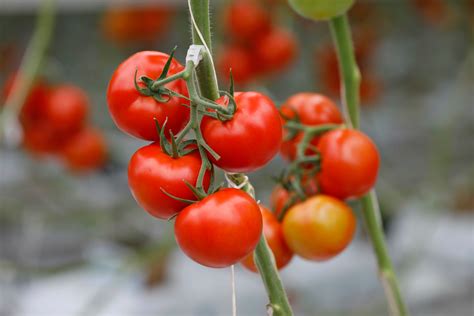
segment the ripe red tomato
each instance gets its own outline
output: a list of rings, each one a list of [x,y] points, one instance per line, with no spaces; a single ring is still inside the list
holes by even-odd
[[[362,196],[370,190],[376,182],[380,161],[379,153],[375,145],[369,137],[359,131],[351,129],[339,129],[328,132],[321,137],[317,147],[321,155],[321,170],[318,175],[318,180],[323,193],[342,199]]]
[[[236,45],[232,45],[224,48],[220,53],[218,57],[217,65],[218,69],[222,76],[229,80],[229,73],[232,69],[232,75],[235,83],[240,84],[245,84],[255,78],[257,71],[255,71],[255,64],[253,60],[252,52],[246,48],[241,46]]]
[[[298,255],[308,260],[321,261],[327,260],[337,255],[349,245],[353,238],[356,227],[356,219],[349,206],[339,200],[329,196],[323,195],[317,195],[307,200],[292,207],[285,216],[282,223],[284,236],[289,248]]]
[[[66,136],[54,133],[54,131],[50,129],[43,125],[36,124],[32,126],[30,125],[24,125],[23,129],[23,133],[22,146],[30,153],[35,156],[40,157],[54,154],[59,152],[69,140],[69,135]]]
[[[256,39],[254,44],[255,50],[255,57],[257,60],[263,71],[278,71],[287,67],[294,60],[297,53],[297,44],[293,35],[284,29],[277,28],[273,28]]]
[[[280,269],[284,268],[291,260],[293,256],[293,252],[289,248],[284,238],[283,233],[282,227],[280,223],[272,212],[266,208],[260,205],[260,209],[262,213],[263,225],[263,232],[270,248],[274,256],[277,268]],[[255,263],[253,253],[251,253],[241,261],[243,266],[251,271],[256,272],[258,271]]]
[[[84,125],[87,118],[89,102],[86,93],[76,86],[64,84],[55,87],[50,90],[47,96],[44,107],[44,111],[42,119],[50,128],[54,129],[56,133],[71,134],[81,129]]]
[[[49,92],[49,88],[43,78],[39,78],[35,80],[21,109],[20,116],[20,120],[23,125],[31,125],[37,122],[39,118],[42,114],[47,96]],[[18,77],[18,73],[13,73],[7,80],[3,88],[3,100],[2,104],[6,101],[7,97],[12,93],[14,87],[15,81]]]
[[[120,44],[127,44],[133,42],[144,42],[148,43],[156,40],[159,35],[168,29],[173,13],[171,9],[167,6],[147,5],[142,6],[136,6],[115,7],[107,9],[102,19],[102,28],[106,37]]]
[[[269,30],[271,26],[271,18],[268,11],[255,1],[247,0],[239,0],[232,2],[225,13],[225,23],[228,33],[235,38],[246,41],[247,40],[252,39],[261,34]]]
[[[175,224],[175,236],[178,244],[185,253],[193,260],[205,266],[217,268],[223,268],[237,263],[254,250],[262,235],[262,216],[258,205],[253,198],[243,191],[230,188],[221,190],[187,207],[178,214]]]
[[[183,128],[189,117],[189,109],[182,104],[190,104],[187,100],[176,97],[171,97],[169,101],[164,103],[156,101],[153,97],[143,95],[136,89],[134,84],[135,72],[137,71],[137,78],[144,76],[154,79],[159,77],[169,56],[161,52],[147,51],[142,51],[133,55],[123,62],[115,71],[109,84],[107,92],[107,99],[109,110],[114,121],[121,130],[135,137],[147,140],[157,140],[159,139],[155,126],[154,119],[155,117],[158,121],[161,126],[168,117],[166,128],[176,134]],[[186,96],[188,95],[185,81],[180,79],[166,84],[165,87]],[[173,75],[183,70],[183,66],[179,64],[176,60],[173,60],[169,69],[168,75]]]
[[[202,161],[198,152],[196,151],[181,157],[173,158],[164,153],[158,143],[154,143],[138,149],[130,160],[128,168],[128,180],[130,189],[135,199],[140,206],[153,216],[162,219],[167,219],[173,216],[182,210],[187,204],[172,198],[165,194],[162,190],[174,196],[184,199],[193,200],[195,197],[191,190],[186,186],[184,180],[195,186],[197,180]],[[206,190],[208,189],[210,181],[210,173],[206,172],[203,183]]]
[[[232,119],[223,122],[206,116],[202,121],[201,128],[203,136],[208,145],[220,155],[220,159],[216,161],[213,157],[209,157],[215,165],[229,172],[249,172],[257,170],[267,164],[274,156],[278,152],[282,139],[282,126],[278,111],[273,103],[269,98],[262,94],[257,92],[238,92],[234,94],[237,106],[236,111]],[[228,97],[223,97],[215,101],[222,105],[227,106],[228,102]]]
[[[85,172],[95,170],[103,166],[107,159],[107,148],[105,140],[101,132],[90,127],[86,127],[69,138],[65,146],[62,150],[62,157],[68,169],[74,172]]]
[[[291,193],[282,186],[280,185],[276,185],[273,190],[270,197],[271,206],[274,212],[275,216],[279,217],[284,208],[287,207],[287,203],[291,203],[289,201],[294,195],[294,193]],[[301,184],[306,196],[310,196],[314,195],[318,193],[318,185],[316,179],[309,177],[303,177]],[[294,198],[292,202],[295,203],[302,201],[298,198]]]
[[[291,119],[298,117],[302,125],[315,126],[323,124],[339,124],[343,123],[343,118],[341,113],[335,103],[325,96],[317,93],[297,93],[286,100],[286,101],[281,107],[280,111],[283,117]],[[304,134],[300,133],[292,140],[284,141],[282,144],[280,152],[283,158],[289,161],[293,161],[296,157],[297,146],[300,142]],[[311,141],[311,145],[316,146],[320,137],[316,137]],[[310,154],[311,150],[307,150],[306,154]]]

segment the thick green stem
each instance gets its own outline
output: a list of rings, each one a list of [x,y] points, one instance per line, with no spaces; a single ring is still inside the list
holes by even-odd
[[[379,273],[389,305],[391,314],[399,316],[409,315],[405,305],[387,248],[382,226],[380,220],[380,213],[376,193],[373,189],[370,193],[361,198],[363,209],[363,217],[367,232],[371,240],[374,252],[378,263]],[[349,121],[355,129],[359,127],[359,93],[360,73],[355,58],[351,35],[350,27],[346,14],[330,20],[331,31],[338,55],[340,72],[343,83],[342,97],[349,114]]]
[[[202,96],[210,100],[215,100],[219,98],[219,93],[216,75],[212,59],[212,52],[210,23],[209,12],[209,0],[188,0],[190,5],[191,13],[192,33],[193,43],[197,45],[205,45],[209,51],[199,65],[196,70],[200,82],[198,83],[200,90]]]
[[[211,54],[211,36],[209,16],[209,0],[188,0],[189,5],[192,16],[193,30],[193,43],[200,45],[205,44],[209,50],[209,54],[202,60],[197,68],[197,77],[201,95],[213,101],[219,98],[219,91]],[[256,264],[261,276],[267,292],[270,302],[268,307],[274,316],[288,316],[293,314],[281,280],[278,273],[273,255],[264,237],[263,233],[254,253]],[[254,190],[252,186],[246,179],[245,175],[241,174],[230,174],[228,175],[236,185],[240,184],[240,181],[247,181],[243,189],[254,197]]]
[[[3,108],[4,109],[0,118],[0,139],[2,139],[5,125],[9,120],[17,118],[32,86],[45,56],[52,34],[54,26],[54,0],[45,0],[42,5],[39,12],[33,36],[29,43],[15,80],[14,87]]]

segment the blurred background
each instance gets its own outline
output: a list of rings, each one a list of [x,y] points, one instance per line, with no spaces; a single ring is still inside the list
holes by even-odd
[[[170,51],[177,44],[176,56],[182,62],[191,41],[186,1],[77,1],[59,0],[57,4],[56,26],[40,74],[51,85],[66,83],[79,87],[87,94],[90,103],[88,120],[105,138],[107,160],[88,172],[80,172],[58,158],[40,154],[35,147],[0,148],[0,316],[72,316],[231,315],[231,269],[211,269],[203,267],[185,257],[175,245],[171,222],[155,220],[137,206],[128,189],[126,171],[128,161],[133,152],[145,143],[125,135],[116,128],[108,113],[105,93],[110,76],[119,63],[135,52],[142,50]],[[350,14],[358,60],[362,71],[362,129],[377,142],[382,156],[382,168],[377,186],[389,246],[405,297],[413,315],[437,315],[466,316],[474,314],[474,50],[474,2],[469,0],[358,0]],[[256,72],[252,56],[262,43],[242,44],[229,35],[229,9],[238,1],[212,1],[215,58],[222,84],[226,84],[226,69],[233,66],[238,88],[265,92],[279,105],[292,94],[303,91],[327,93],[339,103],[337,68],[327,25],[301,19],[292,12],[284,1],[259,0],[276,28],[283,32],[267,45],[282,53],[275,58],[269,51],[268,60],[277,60],[274,64]],[[296,258],[281,273],[296,315],[387,315],[386,302],[377,275],[375,259],[363,229],[359,224],[356,238],[347,250],[330,262],[316,263]],[[18,67],[34,30],[36,14],[41,0],[0,0],[0,83],[4,86]],[[264,315],[267,298],[259,276],[236,265],[237,310],[239,315]],[[260,200],[267,204],[274,184],[272,178],[284,168],[285,162],[278,156],[265,169],[250,175]]]

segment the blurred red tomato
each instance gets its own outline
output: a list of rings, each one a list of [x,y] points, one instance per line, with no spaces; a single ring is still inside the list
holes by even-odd
[[[256,38],[254,43],[255,51],[255,55],[261,66],[263,71],[276,71],[284,69],[286,67],[294,60],[297,53],[297,44],[293,35],[289,32],[280,28],[273,28],[261,36]]]
[[[239,1],[234,1],[229,5],[225,14],[225,23],[227,32],[233,37],[243,41],[247,41],[255,38],[269,30],[271,25],[271,18],[269,12],[260,4],[256,1],[248,0],[237,0]]]
[[[85,127],[85,128],[69,138],[61,153],[64,162],[68,169],[74,172],[82,172],[91,171],[100,168],[105,164],[107,157],[107,148],[105,140],[101,132],[100,131],[90,127]]]
[[[220,51],[218,56],[217,67],[219,71],[222,76],[229,80],[230,75],[229,74],[230,70],[232,70],[232,75],[235,83],[240,84],[245,84],[250,81],[254,79],[257,74],[256,64],[253,60],[253,53],[249,49],[244,46],[238,45],[230,45],[225,47]]]

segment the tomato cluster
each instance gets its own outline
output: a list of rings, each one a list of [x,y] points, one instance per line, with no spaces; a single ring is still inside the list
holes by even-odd
[[[226,9],[224,22],[226,35],[230,39],[226,45],[221,49],[217,63],[218,69],[222,75],[228,78],[230,68],[236,83],[245,84],[253,80],[258,77],[263,76],[285,69],[294,59],[297,53],[297,45],[294,36],[284,28],[274,25],[273,17],[267,7],[271,3],[263,3],[263,1],[251,0],[239,0],[237,1],[232,1]]]
[[[299,93],[290,97],[282,106],[280,112],[285,125],[285,139],[281,147],[281,155],[291,163],[281,179],[281,183],[275,187],[271,197],[272,220],[266,219],[271,215],[264,215],[264,232],[274,253],[278,267],[283,267],[291,258],[290,254],[294,253],[308,260],[323,261],[334,257],[346,248],[352,240],[356,229],[356,219],[351,209],[343,200],[359,197],[367,193],[375,184],[379,166],[379,155],[376,147],[369,137],[359,131],[342,126],[343,117],[338,108],[330,99],[323,95],[315,93]],[[242,263],[250,269],[254,269],[251,259],[247,259]],[[281,224],[276,219],[280,220]]]
[[[259,92],[228,92],[214,102],[200,97],[189,72],[194,70],[189,62],[185,69],[172,55],[151,51],[143,51],[133,55],[118,66],[111,78],[107,92],[107,100],[110,114],[119,129],[132,136],[153,142],[137,150],[130,160],[128,168],[128,179],[131,192],[138,204],[151,215],[160,219],[175,219],[175,237],[180,247],[190,258],[205,266],[219,268],[234,264],[250,255],[260,240],[267,217],[262,215],[259,205],[251,196],[242,190],[216,187],[213,180],[214,166],[229,172],[251,172],[263,167],[277,154],[282,142],[283,130],[279,112],[272,100]]]
[[[48,155],[60,158],[70,171],[80,172],[92,170],[102,167],[106,161],[107,153],[105,140],[100,131],[89,126],[88,115],[89,102],[87,96],[83,90],[76,86],[69,84],[50,85],[42,78],[35,81],[24,103],[21,108],[20,121],[23,131],[23,147],[31,153],[37,156],[43,156]],[[16,84],[18,75],[14,74],[8,79],[3,92],[5,100],[11,94]]]

